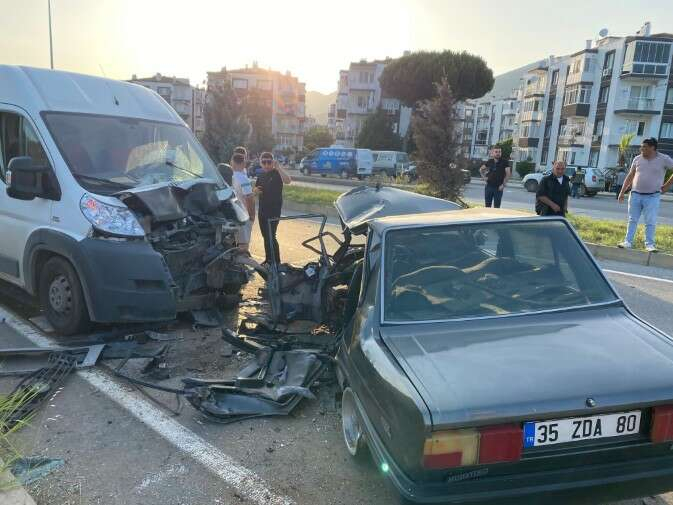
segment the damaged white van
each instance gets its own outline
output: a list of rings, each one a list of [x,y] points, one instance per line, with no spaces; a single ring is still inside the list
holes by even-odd
[[[0,65],[0,277],[37,296],[48,320],[59,334],[82,333],[93,323],[169,321],[181,312],[213,310],[228,293],[237,293],[248,276],[236,244],[236,231],[249,218],[194,135],[172,108],[153,91],[134,84],[66,72]]]

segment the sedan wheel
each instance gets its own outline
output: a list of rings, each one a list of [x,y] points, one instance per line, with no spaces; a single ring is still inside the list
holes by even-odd
[[[525,185],[526,190],[530,192],[536,192],[538,188],[538,183],[534,179],[530,179],[532,180],[527,181]]]
[[[351,456],[358,458],[364,453],[365,445],[364,436],[358,415],[354,395],[350,387],[348,387],[343,391],[342,402],[342,429],[344,441],[347,449]]]

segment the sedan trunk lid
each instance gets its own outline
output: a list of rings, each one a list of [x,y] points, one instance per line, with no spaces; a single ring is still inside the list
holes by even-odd
[[[382,327],[381,336],[423,398],[431,414],[434,430],[453,427],[591,414],[606,410],[649,405],[673,399],[673,348],[670,338],[637,320],[622,305],[557,313],[448,323],[389,326]],[[596,403],[594,408],[589,407],[589,397]]]

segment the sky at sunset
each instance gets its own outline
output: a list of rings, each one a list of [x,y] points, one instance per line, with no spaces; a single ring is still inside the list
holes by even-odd
[[[190,78],[193,84],[200,83],[206,78],[206,71],[241,67],[255,60],[262,66],[291,72],[307,84],[307,89],[328,92],[335,90],[339,69],[346,68],[351,61],[398,56],[405,50],[433,49],[466,50],[484,57],[496,75],[552,54],[559,55],[571,53],[583,48],[585,39],[595,38],[600,29],[607,27],[612,35],[631,35],[647,20],[652,22],[654,32],[673,32],[673,0],[566,0],[562,2],[545,0],[512,0],[508,2],[436,0],[333,1],[275,0],[218,1],[212,0],[52,0],[55,68],[123,79],[160,73]],[[0,0],[0,63],[49,67],[47,0]]]

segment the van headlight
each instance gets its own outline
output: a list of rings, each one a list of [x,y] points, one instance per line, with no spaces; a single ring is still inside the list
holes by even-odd
[[[144,237],[145,233],[143,229],[133,213],[125,206],[121,205],[117,206],[102,202],[91,196],[86,194],[80,199],[80,208],[83,214],[96,230],[112,235],[123,237]]]

